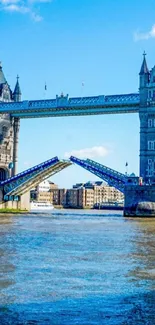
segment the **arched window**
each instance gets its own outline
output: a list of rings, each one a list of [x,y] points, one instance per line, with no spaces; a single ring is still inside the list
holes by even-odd
[[[3,134],[0,134],[0,143],[2,143],[3,138]]]
[[[2,130],[3,133],[7,133],[7,128],[8,127],[4,126],[3,125]]]
[[[6,179],[6,171],[2,168],[0,168],[0,181],[2,181]]]

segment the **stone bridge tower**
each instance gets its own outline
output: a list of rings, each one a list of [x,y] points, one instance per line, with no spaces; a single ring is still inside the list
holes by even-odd
[[[139,111],[140,123],[140,176],[143,177],[144,181],[151,184],[155,182],[155,66],[149,71],[146,60],[144,52],[144,57],[140,72],[140,86],[139,90],[140,96],[140,107]]]
[[[13,118],[8,114],[0,114],[0,181],[5,179],[16,174],[17,170],[17,159],[18,141],[19,127],[20,122],[18,118]],[[15,87],[14,92],[11,91],[10,87],[7,82],[3,72],[1,62],[0,64],[0,102],[16,102],[21,100],[21,91],[20,89],[18,77],[17,76],[17,81]]]

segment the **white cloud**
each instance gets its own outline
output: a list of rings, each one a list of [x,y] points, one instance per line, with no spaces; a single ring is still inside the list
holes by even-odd
[[[36,13],[35,6],[39,3],[47,3],[53,1],[51,0],[0,0],[0,10],[2,10],[6,12],[16,13],[23,14],[28,14],[31,19],[36,22],[40,22],[43,19],[41,15]]]
[[[90,158],[104,157],[108,155],[110,151],[105,147],[103,146],[94,146],[94,147],[82,149],[80,150],[73,150],[70,152],[65,152],[65,158],[69,158],[70,156],[74,156],[80,158],[88,158],[92,159]]]
[[[12,12],[17,12],[25,14],[25,13],[29,13],[30,11],[30,9],[28,7],[16,5],[17,4],[11,4],[6,6],[5,5],[4,10]]]
[[[4,5],[8,5],[17,3],[21,0],[1,0],[0,3]],[[5,8],[5,7],[4,6],[4,8]]]
[[[43,17],[33,12],[31,12],[31,18],[36,22],[40,22],[43,18]]]
[[[142,33],[138,31],[134,33],[134,39],[135,41],[144,40],[148,40],[150,38],[155,38],[155,25],[153,25],[150,31],[143,33]]]

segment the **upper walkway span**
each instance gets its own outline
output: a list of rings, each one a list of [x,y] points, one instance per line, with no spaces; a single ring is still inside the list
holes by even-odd
[[[11,114],[11,116],[21,118],[27,118],[50,117],[72,116],[91,115],[109,114],[132,113],[139,113],[139,107],[140,99],[138,93],[130,93],[132,94],[114,95],[104,96],[104,95],[92,97],[85,97],[69,98],[68,95],[66,96],[61,95],[60,97],[57,95],[55,99],[39,100],[33,100],[17,102],[8,102],[10,103],[2,102],[0,104],[0,114],[7,113]]]

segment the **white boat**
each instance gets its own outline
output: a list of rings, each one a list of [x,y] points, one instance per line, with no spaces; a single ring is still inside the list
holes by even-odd
[[[54,209],[54,207],[51,203],[47,202],[41,202],[37,201],[39,202],[30,202],[30,207],[31,211],[45,211]]]

